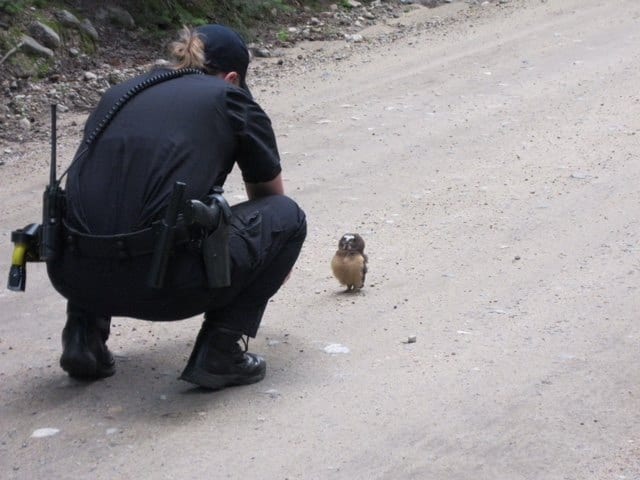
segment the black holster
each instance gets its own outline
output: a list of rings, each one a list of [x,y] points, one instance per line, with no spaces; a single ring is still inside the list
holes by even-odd
[[[201,247],[209,288],[215,288],[227,287],[231,284],[230,271],[229,234],[229,226],[232,213],[230,207],[222,195],[222,188],[216,187],[208,197],[206,204],[197,200],[191,200],[186,203],[184,214],[186,225],[198,225],[203,231],[202,245]]]

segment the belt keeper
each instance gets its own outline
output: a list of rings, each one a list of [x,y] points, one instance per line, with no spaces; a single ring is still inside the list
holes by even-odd
[[[74,236],[71,234],[67,234],[66,239],[67,247],[69,252],[74,252],[76,249],[76,244]]]
[[[118,257],[119,259],[123,260],[129,258],[124,240],[120,239],[116,241],[116,246]]]

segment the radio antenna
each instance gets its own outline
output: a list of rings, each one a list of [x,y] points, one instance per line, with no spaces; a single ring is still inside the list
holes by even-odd
[[[51,151],[50,172],[50,176],[49,183],[52,187],[57,181],[56,174],[56,160],[57,154],[56,150],[57,142],[57,104],[51,104]]]

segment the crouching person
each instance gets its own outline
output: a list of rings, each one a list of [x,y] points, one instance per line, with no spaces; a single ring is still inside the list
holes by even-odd
[[[239,34],[222,25],[206,25],[193,30],[185,28],[171,47],[175,61],[170,68],[158,69],[108,89],[86,123],[85,136],[67,176],[62,254],[47,263],[49,276],[55,288],[67,299],[67,321],[62,333],[61,367],[71,376],[91,380],[115,374],[115,361],[106,344],[112,315],[156,321],[178,320],[204,313],[204,321],[181,379],[212,390],[262,381],[267,368],[263,357],[247,352],[238,342],[245,336],[255,337],[268,301],[285,281],[298,256],[306,235],[305,213],[284,192],[279,155],[270,119],[252,97],[245,81],[250,54]],[[173,243],[162,286],[151,289],[148,281],[158,237],[157,226],[164,221],[176,181],[184,185],[184,198],[206,201],[218,195],[228,174],[237,163],[245,183],[248,201],[230,207],[225,246],[228,251],[229,279],[226,286],[212,286],[202,251],[206,233],[179,221],[172,231]]]

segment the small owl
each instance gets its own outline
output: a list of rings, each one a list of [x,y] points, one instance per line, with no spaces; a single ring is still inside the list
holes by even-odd
[[[340,238],[338,248],[331,262],[332,272],[341,284],[346,286],[348,291],[360,290],[364,285],[367,268],[368,257],[364,253],[365,243],[361,236],[356,234],[347,233]]]

